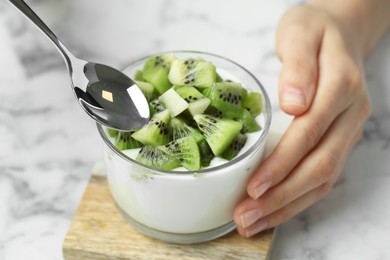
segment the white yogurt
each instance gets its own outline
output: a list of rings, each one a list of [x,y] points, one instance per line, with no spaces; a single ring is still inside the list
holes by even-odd
[[[108,175],[111,191],[115,200],[122,210],[137,221],[151,228],[166,232],[181,233],[192,233],[203,232],[231,222],[234,207],[243,196],[248,178],[261,160],[263,155],[264,143],[249,156],[231,165],[224,167],[229,161],[216,156],[207,169],[216,169],[211,172],[192,175],[159,175],[158,170],[152,171],[125,160],[114,153],[110,149],[106,149],[105,155],[109,171]],[[247,142],[237,157],[248,151],[261,136],[262,130],[257,132],[248,134]],[[127,156],[135,160],[140,148],[122,151]],[[258,123],[264,122],[264,117],[262,113],[257,117]],[[181,167],[174,170],[186,172],[185,168]],[[114,144],[114,139],[110,137],[110,141]]]
[[[151,170],[125,160],[117,155],[105,145],[105,157],[110,187],[113,197],[122,210],[137,221],[151,228],[172,233],[195,233],[210,230],[231,222],[234,207],[243,196],[245,192],[245,187],[249,177],[260,162],[265,148],[264,143],[259,146],[248,156],[226,167],[214,167],[212,172],[193,174],[170,174],[159,175],[158,170]]]
[[[133,160],[137,155],[139,149],[129,150],[121,153],[113,147],[113,145],[99,125],[99,130],[105,142],[104,147],[104,156],[107,168],[107,176],[111,192],[114,199],[123,212],[138,223],[153,231],[145,233],[161,239],[154,231],[165,232],[172,234],[197,234],[201,232],[209,232],[232,222],[234,208],[245,194],[247,181],[262,160],[264,155],[265,144],[270,122],[270,111],[255,118],[263,128],[261,131],[249,134],[246,144],[236,158],[229,162],[220,158],[214,158],[210,166],[198,172],[187,174],[184,169],[176,169],[184,171],[173,174],[143,166]],[[235,64],[216,56],[203,54],[204,59],[209,60],[219,68],[225,66],[225,71],[219,70],[219,74],[226,78],[226,71],[231,71],[237,78],[229,74],[228,78],[241,83],[252,91],[259,91],[260,88],[257,81],[246,71]],[[132,76],[135,70],[142,66],[143,61],[135,64],[129,72]],[[200,54],[178,53],[179,57],[193,57]],[[269,100],[263,92],[264,102],[269,109]],[[193,240],[197,242],[207,240],[203,238]]]

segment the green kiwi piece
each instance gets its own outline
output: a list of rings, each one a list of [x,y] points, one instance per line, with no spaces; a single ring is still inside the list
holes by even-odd
[[[120,150],[124,150],[138,148],[143,146],[143,144],[134,139],[131,135],[132,135],[134,131],[127,132],[119,131],[117,136],[115,140],[115,146]]]
[[[218,156],[224,152],[234,139],[240,131],[242,127],[242,124],[233,120],[224,118],[220,119],[209,115],[202,114],[198,115],[195,115],[194,118],[200,130],[204,135],[214,155]]]
[[[173,61],[168,76],[171,83],[175,85],[189,85],[199,87],[208,87],[216,81],[216,67],[211,63],[202,59],[195,59],[191,58],[186,60],[177,59]]]
[[[209,98],[211,102],[210,104],[219,110],[223,113],[225,117],[229,118],[233,118],[238,117],[241,115],[243,109],[241,105],[242,95],[243,92],[246,91],[241,85],[240,83],[230,82],[219,82],[221,83],[216,83],[212,85],[210,89],[203,91],[203,94]]]
[[[111,137],[116,137],[117,136],[119,131],[111,128],[107,128],[108,135]]]
[[[141,70],[137,70],[134,75],[133,80],[137,81],[141,81],[144,82],[145,80],[143,76],[143,72]]]
[[[206,110],[210,103],[210,100],[207,98],[200,92],[195,88],[191,86],[174,86],[175,89],[178,94],[189,104],[188,109],[191,115],[201,114]]]
[[[153,100],[156,96],[156,94],[155,89],[151,83],[135,80],[134,81],[143,93],[147,100],[149,101]]]
[[[164,111],[154,114],[147,124],[142,127],[134,132],[131,136],[138,141],[146,145],[150,145],[155,147],[161,145],[167,144],[170,140],[170,131],[168,123],[170,119],[170,115],[168,110],[164,110]]]
[[[154,168],[165,170],[171,170],[176,168],[180,166],[180,165],[179,161],[169,155],[160,149],[150,146],[145,146],[143,147],[142,147],[135,160],[143,164],[151,167]]]
[[[147,59],[143,68],[142,73],[145,80],[153,85],[159,94],[162,94],[169,89],[172,85],[168,78],[168,74],[172,63],[176,58],[173,54],[165,54],[157,56],[153,56]]]
[[[224,116],[223,112],[219,110],[213,106],[210,105],[204,112],[204,114],[206,114],[219,118],[223,118]]]
[[[188,137],[183,137],[170,142],[163,146],[157,147],[167,154],[172,157],[176,159],[179,163],[181,165],[185,168],[190,171],[195,171],[200,169],[200,155],[198,146],[195,140],[192,136],[186,136]]]
[[[206,88],[202,90],[202,93],[205,97],[210,98],[212,87],[208,87],[210,88]]]
[[[152,115],[155,115],[153,114],[159,113],[165,110],[166,110],[165,106],[160,102],[158,98],[156,99],[155,99],[151,101],[150,101],[149,105],[151,112]]]
[[[242,123],[242,128],[240,132],[242,133],[242,134],[255,132],[261,130],[261,128],[249,111],[245,109],[243,109],[241,114],[240,117],[236,118],[235,120]]]
[[[198,144],[199,149],[201,156],[201,166],[204,167],[208,167],[210,164],[211,160],[215,157],[209,145],[205,139],[202,139]]]
[[[247,89],[243,88],[242,89],[241,95],[242,101],[247,97],[248,93]],[[242,102],[241,103],[242,105]]]
[[[242,107],[246,109],[250,112],[253,117],[255,117],[261,113],[262,109],[262,97],[260,93],[256,92],[250,92],[242,101]]]
[[[168,90],[157,99],[162,103],[162,105],[165,107],[169,110],[171,117],[174,117],[178,115],[187,109],[189,105],[188,104],[173,88],[171,88]]]
[[[198,144],[201,140],[204,140],[204,136],[202,135],[200,131],[188,125],[184,122],[181,120],[177,118],[172,118],[169,124],[172,130],[172,140],[180,139],[180,138],[188,136],[192,136]]]
[[[241,150],[244,146],[247,140],[247,136],[243,134],[238,134],[231,144],[229,146],[221,155],[221,157],[227,160],[231,160],[236,157]]]
[[[216,82],[223,82],[223,79],[217,72],[216,77]]]

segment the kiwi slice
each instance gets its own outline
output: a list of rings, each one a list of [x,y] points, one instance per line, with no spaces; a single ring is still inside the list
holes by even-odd
[[[243,134],[248,133],[252,133],[261,130],[261,128],[249,111],[245,109],[244,109],[240,111],[242,112],[241,113],[240,117],[239,117],[234,120],[241,122],[243,126],[240,132]]]
[[[216,81],[216,67],[211,63],[202,59],[195,59],[191,58],[186,60],[177,59],[173,61],[168,76],[171,83],[175,85],[189,85],[199,87],[208,87]]]
[[[202,167],[206,167],[210,165],[212,159],[215,157],[209,145],[205,139],[202,139],[198,144],[199,149],[201,156],[201,165]]]
[[[154,114],[149,122],[141,128],[135,131],[131,136],[138,141],[146,145],[150,145],[155,147],[160,145],[164,145],[170,141],[170,131],[168,123],[170,119],[170,115],[168,110],[164,110],[164,111]]]
[[[231,160],[237,156],[247,141],[247,133],[258,131],[261,127],[254,118],[262,113],[263,99],[260,93],[249,92],[239,83],[221,77],[213,64],[200,58],[179,59],[172,54],[163,54],[148,58],[142,70],[138,70],[134,75],[134,80],[140,88],[149,102],[151,113],[151,120],[145,125],[134,132],[119,132],[108,128],[108,135],[115,139],[115,145],[122,150],[142,147],[135,160],[154,168],[166,170],[171,170],[181,166],[191,171],[196,171],[203,167],[208,167],[215,156],[219,156],[227,160]]]
[[[169,89],[172,85],[168,78],[168,74],[170,70],[171,64],[176,58],[173,54],[164,54],[157,56],[153,56],[147,59],[143,68],[142,73],[145,80],[153,85],[159,94],[162,94]]]
[[[241,150],[244,146],[247,140],[247,136],[243,134],[238,134],[231,144],[229,146],[221,155],[221,157],[227,160],[231,160],[236,157]]]
[[[180,166],[180,163],[175,159],[160,149],[150,146],[144,146],[140,151],[137,156],[135,160],[143,164],[151,167],[154,168],[165,170],[171,170],[176,168]]]
[[[216,77],[216,82],[222,82],[223,80],[223,79],[217,72]]]
[[[221,83],[216,83],[212,85],[210,89],[207,89],[202,93],[209,98],[211,102],[211,105],[219,110],[223,113],[225,117],[231,118],[240,117],[242,108],[241,103],[243,92],[247,91],[242,87],[240,83],[228,82],[219,82]]]
[[[145,82],[136,80],[134,81],[143,93],[147,100],[150,101],[156,97],[156,94],[155,89],[151,83]]]
[[[200,92],[195,88],[191,86],[174,86],[175,89],[178,94],[189,104],[188,109],[191,115],[201,114],[206,110],[210,103],[210,100],[207,98]]]
[[[204,140],[204,136],[202,135],[200,131],[188,125],[184,122],[181,120],[177,118],[172,118],[170,122],[170,126],[172,130],[172,140],[180,139],[180,138],[188,136],[192,136],[196,141],[198,143],[202,140]]]
[[[141,70],[137,70],[134,75],[133,80],[138,81],[142,81],[144,82],[145,80],[143,76],[143,72]]]
[[[213,106],[210,105],[204,112],[204,114],[206,114],[219,118],[223,118],[224,116],[223,112],[219,110]]]
[[[256,92],[250,92],[242,101],[242,107],[249,111],[253,117],[255,117],[261,113],[262,109],[262,97],[260,93]]]
[[[116,137],[117,136],[119,131],[114,129],[108,128],[107,129],[108,135],[111,137]]]
[[[188,103],[172,88],[168,90],[158,98],[161,104],[169,110],[171,117],[174,117],[178,115],[188,108]]]
[[[179,163],[181,165],[188,170],[195,171],[200,169],[200,155],[198,146],[195,140],[191,135],[186,137],[180,138],[170,142],[164,146],[158,147],[163,151],[170,156],[176,159]]]
[[[165,106],[158,100],[160,99],[156,99],[152,100],[149,104],[150,110],[151,110],[151,114],[154,115],[156,113],[162,112],[162,111],[166,110]]]
[[[204,135],[214,155],[218,156],[224,152],[234,139],[240,131],[242,127],[242,123],[229,119],[221,119],[208,115],[202,114],[200,115],[195,115],[194,118],[200,130]]]
[[[143,146],[143,144],[134,139],[131,135],[132,135],[134,131],[127,132],[119,131],[115,141],[115,145],[118,149],[123,150],[138,148]]]

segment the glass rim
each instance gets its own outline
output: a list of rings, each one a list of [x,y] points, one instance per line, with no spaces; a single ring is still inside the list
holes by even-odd
[[[167,51],[156,53],[136,59],[124,68],[122,71],[146,59],[151,56],[166,54],[170,53],[175,54],[183,53],[192,54],[197,54],[209,56],[221,59],[233,64],[241,69],[251,77],[256,82],[262,93],[261,93],[265,101],[265,120],[265,124],[262,128],[262,133],[253,145],[248,148],[243,154],[223,164],[212,167],[208,167],[195,171],[186,171],[164,170],[158,169],[142,164],[126,155],[111,142],[103,129],[103,126],[98,123],[96,123],[99,133],[105,143],[113,152],[126,161],[135,164],[140,167],[150,170],[152,174],[164,176],[187,176],[197,174],[208,174],[208,175],[237,163],[245,158],[262,145],[266,145],[264,143],[268,134],[270,127],[272,115],[270,100],[265,89],[258,79],[249,71],[238,63],[227,58],[216,54],[201,51],[181,50],[174,51]]]

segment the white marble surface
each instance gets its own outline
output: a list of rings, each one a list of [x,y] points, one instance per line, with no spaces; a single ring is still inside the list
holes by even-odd
[[[53,46],[6,1],[1,1],[0,8],[0,260],[37,259],[62,259],[62,243],[73,215],[86,185],[93,165],[101,159],[99,139],[94,124],[79,107],[72,94],[63,61]],[[288,7],[299,2],[290,0],[267,1],[249,0],[244,1],[208,0],[151,0],[147,1],[125,0],[108,1],[98,0],[29,0],[31,5],[75,53],[85,59],[105,63],[120,68],[135,58],[159,51],[189,49],[213,52],[237,61],[250,70],[262,81],[269,93],[277,114],[277,81],[280,64],[273,51],[275,27],[279,18]],[[341,178],[334,190],[329,196],[279,228],[272,253],[271,259],[344,259],[390,259],[390,73],[390,33],[367,62],[366,73],[374,108],[373,114],[367,124],[363,140],[354,148]]]

